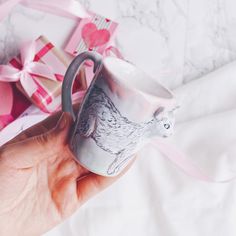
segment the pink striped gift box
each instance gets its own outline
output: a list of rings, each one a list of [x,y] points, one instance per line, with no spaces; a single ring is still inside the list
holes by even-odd
[[[57,109],[61,104],[61,88],[63,79],[68,66],[69,66],[70,60],[66,58],[65,54],[58,49],[49,41],[44,36],[40,36],[36,41],[36,52],[34,56],[34,61],[42,63],[48,65],[54,72],[56,80],[50,80],[44,77],[35,74],[31,74],[32,79],[37,86],[37,88],[31,96],[27,95],[22,86],[20,81],[16,83],[18,88],[29,100],[43,111],[51,113]],[[84,90],[87,88],[87,84],[83,81],[86,81],[83,71],[81,71],[77,78],[77,85],[76,83],[77,90]],[[22,65],[21,63],[20,56],[19,56],[12,59],[9,64],[18,69],[21,69]]]

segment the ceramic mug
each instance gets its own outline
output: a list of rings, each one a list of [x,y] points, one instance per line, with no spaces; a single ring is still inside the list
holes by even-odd
[[[74,122],[70,139],[70,147],[78,162],[83,166],[92,172],[105,176],[114,176],[119,174],[141,148],[155,136],[167,137],[172,134],[174,123],[174,113],[175,101],[171,92],[156,81],[151,78],[132,64],[126,61],[113,57],[109,57],[103,58],[98,54],[94,52],[84,52],[77,56],[70,65],[65,75],[62,90],[62,108],[64,112],[68,112],[73,116]],[[92,60],[94,64],[94,77],[86,93],[79,110],[78,114],[74,114],[71,95],[72,86],[80,67],[87,60]]]

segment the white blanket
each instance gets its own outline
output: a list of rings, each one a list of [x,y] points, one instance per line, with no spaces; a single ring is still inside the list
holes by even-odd
[[[138,159],[129,172],[119,181],[86,204],[73,216],[69,220],[47,235],[112,236],[128,235],[153,236],[159,235],[170,236],[196,236],[203,235],[232,236],[236,234],[235,214],[236,210],[235,199],[236,195],[235,182],[225,183],[210,183],[201,181],[188,176],[158,152],[154,146],[148,146],[140,152]],[[202,167],[212,176],[216,178],[224,178],[235,174],[236,166],[236,122],[236,81],[234,77],[236,73],[236,63],[234,62],[219,69],[199,79],[182,86],[174,91],[181,104],[177,117],[176,131],[171,140],[181,150],[186,154],[190,161]]]

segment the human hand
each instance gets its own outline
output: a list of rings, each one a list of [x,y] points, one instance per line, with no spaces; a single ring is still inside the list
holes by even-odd
[[[57,125],[55,125],[61,114],[59,113],[50,117],[44,121],[30,128],[2,147],[0,149],[0,235],[13,236],[19,235],[28,236],[40,235],[49,230],[71,215],[83,204],[90,198],[104,189],[124,174],[130,165],[118,177],[104,177],[90,172],[78,164],[70,150],[68,144],[68,133],[72,121],[69,114],[63,113]]]

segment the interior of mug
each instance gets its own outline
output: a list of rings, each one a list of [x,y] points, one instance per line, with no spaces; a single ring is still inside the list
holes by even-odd
[[[171,92],[166,88],[158,82],[153,79],[144,72],[132,64],[120,59],[113,57],[106,57],[104,60],[104,65],[105,67],[114,77],[116,79],[125,86],[131,88],[131,89],[135,89],[144,93],[147,95],[156,97],[157,98],[170,99],[174,98]]]

